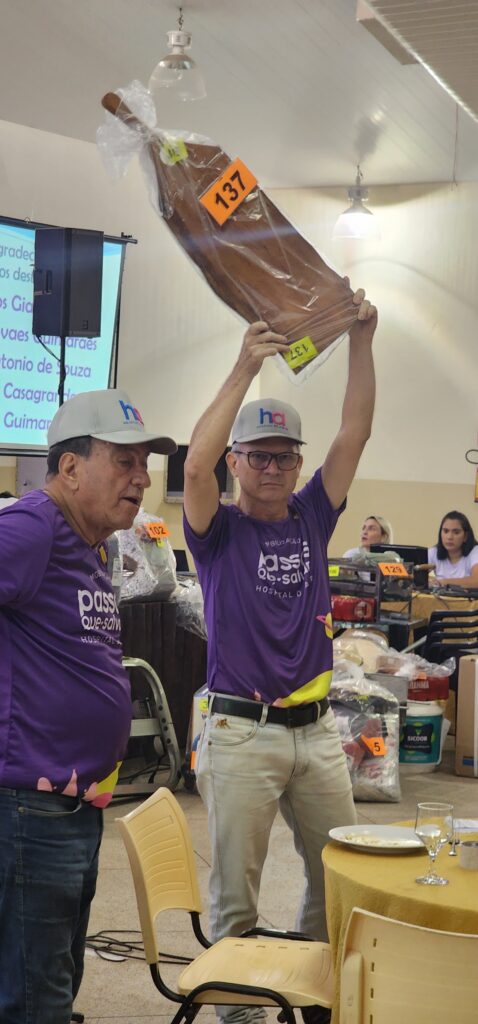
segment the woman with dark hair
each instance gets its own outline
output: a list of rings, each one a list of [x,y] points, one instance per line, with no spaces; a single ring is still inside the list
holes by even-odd
[[[441,585],[451,584],[471,588],[478,588],[478,547],[471,524],[466,516],[455,509],[444,516],[440,525],[437,544],[428,550],[428,559],[435,567],[435,576]]]

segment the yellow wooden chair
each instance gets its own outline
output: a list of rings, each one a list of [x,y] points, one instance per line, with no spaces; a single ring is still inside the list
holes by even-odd
[[[139,807],[117,821],[127,850],[133,876],[146,959],[155,985],[166,998],[180,1004],[171,1024],[176,1024],[183,1019],[192,1021],[203,1004],[276,1005],[283,1012],[283,1019],[292,1024],[296,1021],[292,1007],[332,1006],[333,970],[329,945],[297,934],[255,929],[241,937],[230,937],[211,944],[203,933],[200,922],[201,903],[192,844],[185,816],[177,800],[167,788],[160,788]],[[169,987],[161,976],[155,920],[166,909],[189,912],[193,932],[205,950],[183,969],[176,982],[176,990]]]
[[[386,918],[354,907],[349,921],[342,957],[340,993],[340,1024],[476,1024],[478,1017],[478,936],[434,930]]]

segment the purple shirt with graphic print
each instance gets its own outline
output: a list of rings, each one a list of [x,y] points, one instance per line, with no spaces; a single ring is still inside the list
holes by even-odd
[[[99,550],[91,548],[67,523],[57,505],[42,491],[32,491],[0,514],[0,785],[4,787],[50,790],[80,796],[104,805],[108,797],[96,798],[96,785],[110,774],[124,754],[129,736],[131,717],[130,683],[121,662],[120,623],[116,600]]]
[[[194,557],[204,597],[205,618],[208,632],[208,684],[211,691],[288,705],[304,703],[324,697],[329,689],[332,666],[332,636],[327,555],[327,545],[344,504],[337,512],[331,507],[319,469],[304,488],[290,497],[288,517],[284,520],[268,522],[245,515],[235,506],[220,505],[207,534],[199,538],[184,519],[186,541]]]

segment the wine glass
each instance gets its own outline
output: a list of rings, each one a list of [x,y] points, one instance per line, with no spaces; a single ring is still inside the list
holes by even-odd
[[[416,817],[415,832],[427,849],[429,856],[429,865],[427,875],[414,879],[418,884],[431,885],[447,885],[449,880],[440,876],[435,872],[435,861],[440,850],[452,837],[454,828],[453,817],[453,806],[448,803],[418,803]]]

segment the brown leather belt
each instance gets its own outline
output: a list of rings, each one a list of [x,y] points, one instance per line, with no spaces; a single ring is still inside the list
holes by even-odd
[[[313,723],[325,714],[329,708],[329,700],[325,698],[319,701],[298,706],[284,707],[265,705],[261,702],[241,700],[231,697],[227,697],[211,694],[209,699],[211,713],[216,713],[248,718],[258,721],[262,721],[264,708],[267,707],[267,711],[264,721],[268,723],[279,724],[289,728],[294,728]]]

